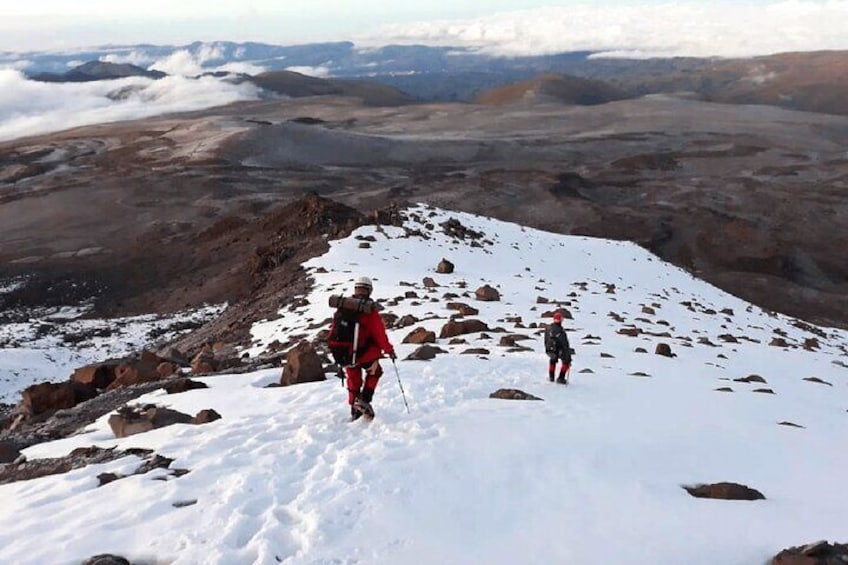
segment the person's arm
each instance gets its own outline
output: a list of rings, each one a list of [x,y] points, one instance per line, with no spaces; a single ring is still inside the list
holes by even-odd
[[[394,348],[388,339],[382,317],[375,311],[370,314],[368,318],[369,329],[371,334],[379,347],[393,359],[395,358]]]

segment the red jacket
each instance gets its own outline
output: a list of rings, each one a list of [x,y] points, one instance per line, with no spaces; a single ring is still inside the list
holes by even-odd
[[[394,350],[388,339],[383,321],[379,313],[375,311],[365,313],[361,313],[359,317],[359,337],[356,346],[357,351],[356,362],[357,365],[367,365],[382,357],[383,352],[390,355],[394,355]]]

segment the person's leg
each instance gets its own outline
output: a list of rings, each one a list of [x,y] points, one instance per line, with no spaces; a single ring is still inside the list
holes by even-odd
[[[364,386],[362,392],[362,399],[366,402],[370,404],[372,400],[378,382],[383,373],[382,368],[377,360],[374,363],[366,369],[366,374]]]
[[[348,401],[351,408],[351,414],[353,418],[358,412],[353,406],[356,398],[360,396],[363,382],[362,379],[362,371],[360,367],[350,367],[345,369],[347,377],[348,397]]]
[[[569,365],[564,359],[562,361],[557,382],[563,384],[567,383],[566,375]]]
[[[554,380],[555,370],[557,361],[557,357],[554,356],[549,358],[549,364],[548,371],[549,379],[552,383]]]

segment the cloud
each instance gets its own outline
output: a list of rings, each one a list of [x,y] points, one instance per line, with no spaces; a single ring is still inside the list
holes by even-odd
[[[99,60],[105,62],[120,64],[131,64],[141,67],[145,67],[153,63],[153,58],[142,50],[132,50],[131,51],[119,53],[111,53],[101,56]]]
[[[28,79],[18,70],[0,70],[0,141],[30,135],[41,134],[84,125],[142,118],[165,113],[195,110],[222,105],[241,100],[258,99],[258,91],[254,85],[247,83],[236,85],[209,76],[193,79],[175,75],[156,81],[140,78],[65,84],[35,82]],[[118,92],[123,93],[119,99],[109,98]]]
[[[848,0],[790,0],[759,2],[687,2],[612,4],[604,6],[584,4],[571,7],[553,7],[501,13],[476,19],[431,21],[384,26],[375,33],[359,39],[364,44],[377,45],[391,43],[473,47],[489,54],[505,56],[539,55],[582,50],[600,51],[609,56],[667,57],[672,56],[753,56],[779,52],[830,49],[848,49],[848,35],[845,23],[848,19]]]
[[[181,49],[174,52],[162,59],[155,61],[148,69],[162,71],[170,75],[195,76],[214,69],[206,65],[212,61],[225,61],[225,54],[223,46],[213,43],[201,44],[196,50]]]
[[[255,76],[256,75],[263,73],[267,71],[267,67],[247,62],[231,62],[215,67],[212,71],[222,71],[236,74],[241,73]]]
[[[285,68],[285,70],[294,72],[314,77],[318,77],[321,78],[330,76],[330,70],[328,67],[320,66],[293,66]]]

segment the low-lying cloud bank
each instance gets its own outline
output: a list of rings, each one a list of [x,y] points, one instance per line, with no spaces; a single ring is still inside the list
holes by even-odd
[[[20,72],[12,69],[0,70],[0,141],[31,135],[41,134],[86,125],[136,119],[172,112],[196,110],[259,97],[259,90],[251,83],[234,84],[214,77],[189,78],[182,76],[170,76],[156,81],[143,78],[133,78],[85,83],[43,83],[30,80]]]
[[[586,50],[603,52],[605,56],[630,57],[711,56],[738,57],[770,54],[780,52],[837,49],[848,49],[848,0],[790,0],[766,2],[749,2],[680,2],[625,4],[602,6],[586,4],[569,7],[555,7],[502,13],[476,19],[433,21],[385,26],[356,42],[371,45],[394,43],[475,47],[486,53],[507,56],[527,56]]]

